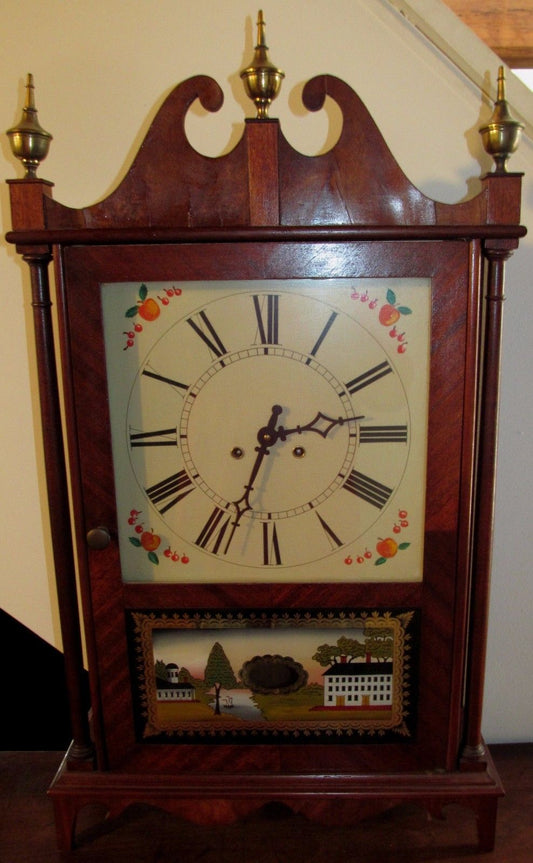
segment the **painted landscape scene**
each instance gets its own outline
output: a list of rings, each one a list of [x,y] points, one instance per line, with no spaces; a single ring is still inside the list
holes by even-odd
[[[143,713],[146,719],[143,737],[161,734],[266,732],[271,733],[310,733],[337,728],[354,732],[378,732],[393,729],[406,735],[404,697],[409,687],[404,667],[410,648],[410,635],[406,633],[411,613],[398,616],[376,614],[366,619],[359,619],[351,626],[303,626],[192,628],[177,625],[169,626],[167,621],[143,620],[137,630],[151,636],[139,639],[144,643],[145,667],[142,675]]]

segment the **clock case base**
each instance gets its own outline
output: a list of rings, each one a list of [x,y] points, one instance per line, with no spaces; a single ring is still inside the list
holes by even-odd
[[[54,807],[58,849],[67,852],[74,848],[77,816],[85,806],[97,804],[105,809],[107,817],[115,818],[130,806],[141,803],[153,806],[197,824],[227,824],[248,816],[264,805],[274,802],[285,805],[295,813],[324,824],[349,825],[401,804],[414,804],[426,810],[430,816],[441,818],[445,806],[456,805],[470,809],[476,815],[479,852],[490,852],[494,848],[498,799],[505,793],[488,749],[483,746],[483,756],[477,759],[464,759],[462,770],[452,772],[392,773],[371,775],[367,773],[319,776],[311,774],[271,775],[258,777],[257,773],[229,774],[222,770],[218,773],[197,775],[136,775],[118,771],[73,770],[69,764],[68,752],[48,792]]]
[[[273,120],[249,120],[241,141],[230,154],[211,160],[193,151],[186,138],[184,124],[186,110],[198,98],[207,111],[219,110],[223,93],[213,80],[200,75],[179,85],[162,105],[126,177],[107,199],[77,211],[52,200],[51,183],[35,178],[9,181],[13,230],[8,236],[30,268],[51,528],[74,742],[49,792],[55,808],[59,848],[71,848],[77,814],[85,804],[103,803],[113,816],[139,800],[196,819],[229,821],[275,799],[313,818],[344,814],[349,821],[403,802],[417,802],[436,815],[444,805],[461,803],[472,809],[478,818],[480,851],[493,848],[497,802],[504,790],[480,736],[490,573],[504,264],[526,231],[519,226],[521,183],[519,174],[495,173],[482,177],[480,195],[453,206],[428,199],[405,178],[364,105],[347,85],[332,76],[318,76],[304,87],[303,100],[307,110],[319,111],[328,95],[341,107],[344,122],[338,143],[326,154],[310,158],[294,152]],[[386,246],[394,258],[397,245],[412,246],[413,261],[421,255],[417,244],[443,243],[442,260],[452,240],[472,249],[467,279],[475,288],[484,283],[487,302],[483,311],[476,304],[467,342],[470,353],[480,355],[460,421],[466,448],[470,436],[474,466],[472,488],[466,482],[461,513],[456,502],[449,518],[462,522],[462,567],[456,605],[450,600],[441,615],[438,591],[426,601],[430,617],[443,617],[449,655],[454,654],[454,673],[445,681],[452,709],[438,721],[448,726],[445,767],[414,770],[379,771],[363,753],[357,772],[229,772],[222,747],[216,771],[180,773],[164,765],[134,773],[127,757],[121,761],[121,731],[132,718],[120,700],[126,691],[123,662],[119,680],[112,674],[101,680],[97,658],[109,633],[113,644],[123,639],[124,599],[120,588],[110,601],[105,579],[99,587],[101,603],[94,612],[95,584],[89,579],[83,519],[71,524],[47,265],[55,258],[57,281],[65,296],[78,288],[75,279],[63,285],[63,268],[69,249],[89,256],[98,245],[117,261],[126,250],[179,244],[186,248],[207,242],[221,244],[220,260],[234,261],[230,245],[243,242],[260,279],[271,256],[259,247],[263,243],[317,242],[321,251],[314,260],[330,260],[332,245],[355,241]],[[78,441],[72,400],[68,342],[78,334],[70,331],[60,302],[59,340],[63,347],[67,397],[67,436],[72,465],[70,479],[77,491]],[[85,636],[88,645],[98,769],[94,769],[93,742],[83,696],[81,643],[74,560],[80,569]],[[102,727],[101,683],[108,694],[107,705],[117,705],[121,722]],[[116,760],[108,770],[104,754],[115,747]],[[114,263],[105,280],[116,279],[121,265]],[[77,498],[75,512],[83,512],[83,502]],[[103,615],[99,629],[95,625],[95,615]],[[433,651],[439,651],[438,635],[433,640]]]

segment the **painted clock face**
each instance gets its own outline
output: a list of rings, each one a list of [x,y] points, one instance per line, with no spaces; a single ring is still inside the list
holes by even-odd
[[[353,280],[194,282],[104,285],[102,291],[122,569],[124,580],[249,581],[421,580],[422,572],[429,331],[429,289],[425,280]]]

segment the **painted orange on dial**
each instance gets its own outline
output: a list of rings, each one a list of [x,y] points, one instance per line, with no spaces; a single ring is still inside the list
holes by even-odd
[[[376,548],[378,554],[385,558],[390,558],[396,555],[398,549],[398,545],[395,540],[389,537],[381,540],[377,543]]]
[[[152,298],[146,298],[139,306],[139,315],[144,319],[148,321],[152,321],[156,319],[160,314],[160,309],[156,301]]]
[[[390,326],[397,322],[400,317],[400,313],[398,309],[391,304],[386,304],[379,310],[379,319],[380,323],[384,326]]]
[[[145,531],[141,537],[141,544],[144,549],[149,552],[157,549],[160,544],[161,538],[157,535],[149,531]]]

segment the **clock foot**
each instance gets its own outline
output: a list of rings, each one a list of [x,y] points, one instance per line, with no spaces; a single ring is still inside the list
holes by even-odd
[[[497,809],[497,799],[492,798],[483,801],[480,805],[477,814],[478,846],[479,853],[487,853],[493,851],[495,844],[496,823]]]
[[[74,847],[77,818],[85,807],[97,804],[111,820],[134,804],[146,804],[180,817],[194,824],[207,826],[226,825],[242,820],[265,806],[284,807],[314,822],[350,827],[358,822],[400,805],[408,804],[421,807],[434,817],[441,817],[444,806],[455,805],[470,809],[477,818],[478,851],[487,852],[494,848],[498,799],[505,793],[487,752],[487,770],[404,774],[338,774],[329,776],[253,774],[212,774],[164,775],[127,774],[114,771],[83,772],[70,770],[65,760],[49,791],[54,807],[59,851],[68,852]]]

